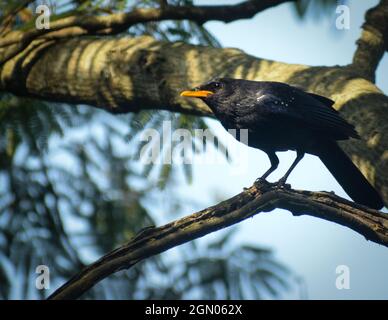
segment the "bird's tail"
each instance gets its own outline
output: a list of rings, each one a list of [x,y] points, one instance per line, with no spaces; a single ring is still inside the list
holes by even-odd
[[[381,209],[384,205],[382,199],[375,189],[367,180],[359,170],[337,144],[336,142],[331,142],[320,146],[318,154],[319,157],[347,194],[356,202],[367,206],[374,209]]]

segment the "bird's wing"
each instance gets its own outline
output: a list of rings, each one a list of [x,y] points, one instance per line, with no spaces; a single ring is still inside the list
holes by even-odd
[[[307,93],[310,96],[324,104],[326,106],[335,111],[337,111],[336,110],[332,108],[332,104],[333,106],[335,102],[332,100],[326,97],[311,93],[305,92],[303,93]]]
[[[276,92],[256,92],[255,108],[260,108],[261,112],[271,115],[285,117],[296,120],[312,127],[316,130],[320,130],[325,131],[330,130],[333,134],[355,137],[359,137],[353,126],[343,119],[338,112],[330,106],[335,102],[327,98],[304,92],[290,86],[288,90],[276,90]]]

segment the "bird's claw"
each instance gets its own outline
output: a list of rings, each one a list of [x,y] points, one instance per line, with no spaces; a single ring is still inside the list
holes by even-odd
[[[254,183],[254,185],[259,186],[267,185],[270,183],[264,178],[260,177],[256,179]]]
[[[279,188],[290,189],[291,187],[291,185],[290,184],[286,184],[286,180],[282,178],[277,182],[277,187]]]
[[[284,187],[285,183],[285,180],[284,179],[280,179],[277,183],[277,187],[281,188]]]
[[[276,182],[274,183],[268,181],[264,178],[263,178],[259,177],[261,178],[256,179],[254,183],[254,186],[259,189],[263,191],[269,190],[277,186],[277,184]]]

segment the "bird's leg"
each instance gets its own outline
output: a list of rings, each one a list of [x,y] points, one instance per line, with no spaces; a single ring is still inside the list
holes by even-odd
[[[279,160],[275,152],[267,152],[267,155],[271,163],[271,166],[260,178],[256,179],[255,184],[257,183],[261,183],[267,180],[265,179],[277,168],[279,164]]]
[[[296,158],[293,163],[292,163],[290,167],[282,178],[278,181],[277,185],[280,187],[284,186],[288,177],[293,170],[303,157],[304,157],[305,153],[297,150],[297,154]]]

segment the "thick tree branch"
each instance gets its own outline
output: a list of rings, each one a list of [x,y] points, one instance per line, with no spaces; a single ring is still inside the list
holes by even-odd
[[[365,16],[365,21],[362,27],[363,29],[360,39],[357,42],[357,49],[354,54],[352,66],[366,78],[373,82],[375,81],[375,72],[384,52],[388,51],[388,0],[381,0],[377,6],[368,10]]]
[[[189,241],[193,240],[220,229],[225,228],[262,212],[269,212],[276,208],[286,209],[296,216],[303,215],[309,215],[337,223],[352,229],[362,235],[367,239],[383,245],[388,246],[388,215],[351,202],[330,193],[320,192],[299,191],[285,188],[279,188],[272,184],[265,183],[258,185],[254,185],[230,199],[208,208],[157,228],[146,229],[126,244],[111,252],[87,267],[51,295],[49,299],[76,299],[100,281],[113,273],[123,269],[127,269],[139,262],[147,258]]]
[[[43,35],[55,33],[57,38],[64,37],[79,35],[116,34],[125,30],[134,24],[143,23],[154,21],[173,20],[190,20],[202,24],[208,21],[215,20],[226,22],[250,18],[259,12],[282,3],[296,0],[250,0],[234,5],[198,6],[162,6],[159,8],[139,8],[129,12],[95,16],[86,16],[80,15],[67,17],[56,21],[50,24],[50,29],[38,29],[34,28],[27,31],[15,31],[0,40],[0,49],[8,46],[0,55],[0,64],[11,58],[24,49],[34,40]],[[58,35],[59,30],[63,31]]]

